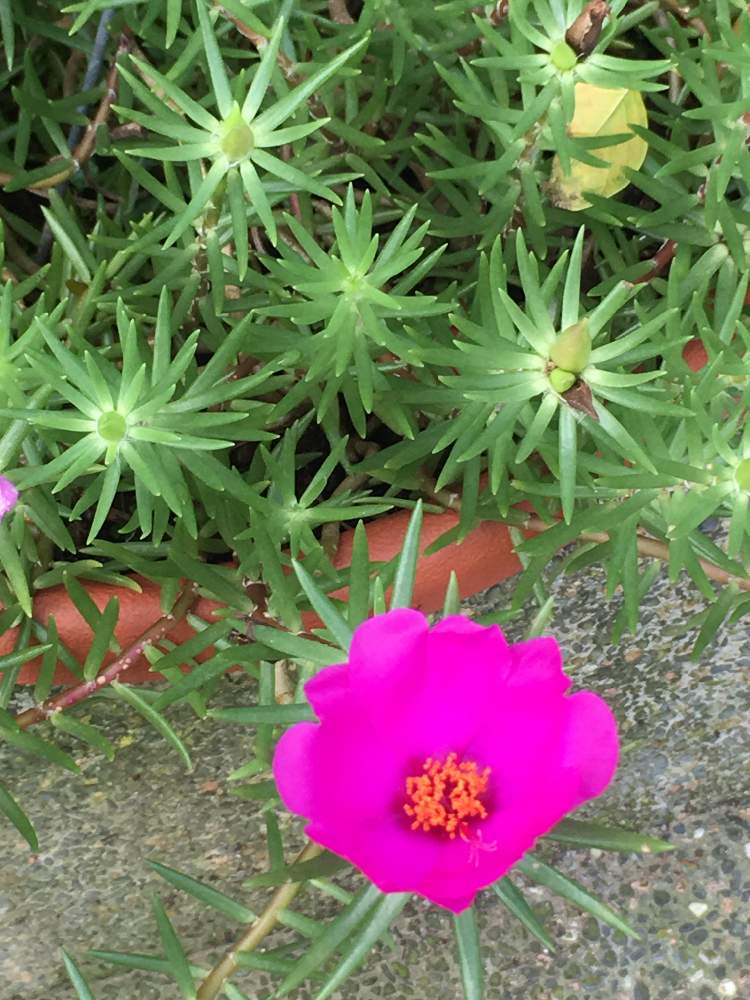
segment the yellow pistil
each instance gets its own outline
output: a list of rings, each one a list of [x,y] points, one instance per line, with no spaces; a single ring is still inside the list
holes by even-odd
[[[423,764],[421,774],[406,778],[406,792],[409,800],[404,806],[405,813],[413,819],[410,829],[427,831],[442,830],[453,840],[458,834],[464,835],[469,820],[486,818],[488,814],[481,798],[487,787],[491,770],[488,766],[481,771],[474,761],[458,761],[457,753],[451,753],[442,761],[429,757]]]

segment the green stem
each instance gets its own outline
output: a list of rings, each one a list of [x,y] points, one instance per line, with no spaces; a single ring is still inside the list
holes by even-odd
[[[264,911],[245,933],[227,952],[201,983],[196,996],[196,1000],[215,1000],[225,983],[238,968],[237,955],[256,950],[261,943],[277,924],[281,913],[288,907],[304,883],[298,882],[282,885],[276,892]],[[298,863],[308,860],[322,853],[323,848],[316,844],[310,842],[294,861]]]

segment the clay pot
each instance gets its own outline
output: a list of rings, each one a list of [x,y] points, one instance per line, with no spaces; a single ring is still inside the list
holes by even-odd
[[[693,338],[685,344],[682,353],[683,359],[688,366],[693,371],[699,371],[708,363],[708,354],[701,338]]]
[[[507,526],[487,521],[479,524],[462,543],[449,545],[419,561],[413,599],[414,606],[428,613],[441,608],[452,569],[457,573],[461,597],[465,598],[517,573],[521,569]],[[115,635],[124,650],[161,617],[159,585],[138,577],[141,593],[126,588],[95,582],[87,583],[87,591],[100,611],[114,595],[120,601],[120,613]],[[54,616],[60,638],[79,662],[83,662],[91,642],[92,632],[61,585],[39,592],[34,601],[34,618],[43,624]],[[388,562],[401,550],[410,515],[407,510],[384,515],[367,526],[370,557],[373,562]],[[425,514],[421,536],[421,547],[423,551],[444,533],[459,524],[455,512],[447,511],[439,514]],[[161,675],[149,671],[145,657],[139,657],[123,677],[129,683],[143,683],[161,679]],[[347,568],[351,559],[354,532],[348,530],[342,534],[335,562],[337,568]],[[195,634],[187,621],[182,620],[166,635],[172,642],[181,643]],[[21,684],[35,683],[40,663],[38,658],[24,665],[18,678]],[[200,599],[193,613],[209,620],[221,604],[207,599]],[[12,652],[18,629],[10,629],[0,637],[0,656]],[[77,680],[62,664],[58,664],[54,680],[56,684],[72,684]],[[320,625],[316,615],[309,613],[303,616],[304,626],[309,629]],[[207,659],[213,652],[208,649],[196,659]],[[334,595],[345,597],[345,588]]]

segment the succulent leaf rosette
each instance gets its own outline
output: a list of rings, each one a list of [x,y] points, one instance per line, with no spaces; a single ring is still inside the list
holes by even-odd
[[[550,637],[509,644],[498,626],[485,627],[459,616],[447,617],[431,628],[424,614],[399,608],[364,622],[354,633],[347,664],[324,669],[308,682],[305,690],[319,721],[298,723],[284,734],[275,753],[274,772],[281,797],[290,810],[308,819],[307,836],[356,865],[384,892],[415,892],[456,913],[471,905],[478,891],[497,880],[568,813],[605,790],[617,766],[618,742],[615,720],[605,701],[588,691],[567,695],[571,682],[564,673],[558,644]]]

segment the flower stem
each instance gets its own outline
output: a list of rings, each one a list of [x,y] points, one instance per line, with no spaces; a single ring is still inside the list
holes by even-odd
[[[197,585],[191,582],[181,594],[170,612],[164,615],[147,629],[112,663],[103,670],[94,678],[67,689],[60,694],[41,703],[17,715],[15,720],[20,729],[24,730],[35,724],[46,720],[54,713],[71,707],[83,700],[96,691],[118,679],[127,671],[140,656],[147,646],[159,641],[173,629],[176,622],[182,619],[190,610],[198,598]]]
[[[219,962],[203,980],[196,995],[196,1000],[215,1000],[224,984],[238,968],[237,955],[256,950],[263,940],[275,927],[282,911],[287,908],[302,886],[302,882],[284,884],[277,889],[266,908],[245,933],[225,954]],[[308,843],[295,860],[295,864],[311,859],[322,853],[323,848],[313,843]]]
[[[734,585],[743,590],[750,591],[750,578],[733,575],[705,559],[699,558],[698,563],[708,578],[723,586]],[[667,562],[669,561],[669,548],[667,544],[644,533],[637,532],[637,548],[641,556],[655,558]],[[422,485],[427,498],[448,509],[460,512],[461,506],[460,495],[448,493],[445,489],[438,494],[434,489],[434,484],[429,479]],[[548,524],[536,517],[529,517],[521,527],[525,530],[536,533],[542,533],[555,526],[557,522]],[[604,544],[610,540],[610,535],[605,532],[581,531],[577,537],[577,540]]]
[[[709,578],[722,585],[734,585],[743,590],[750,590],[750,579],[731,574],[712,563],[699,557],[698,562],[702,569]],[[639,532],[636,537],[638,551],[641,556],[655,558],[665,561],[669,561],[669,550],[668,545],[652,537]],[[579,540],[603,544],[610,540],[610,535],[605,532],[582,531],[578,536]],[[530,518],[524,525],[525,529],[535,532],[541,533],[556,525],[548,524],[537,518]]]

